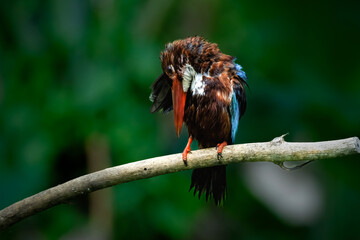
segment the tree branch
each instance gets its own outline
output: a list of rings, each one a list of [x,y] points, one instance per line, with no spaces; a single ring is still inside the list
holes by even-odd
[[[156,176],[180,171],[231,163],[264,161],[271,162],[278,164],[287,161],[319,160],[323,159],[336,158],[360,153],[360,140],[356,137],[339,140],[308,143],[290,143],[283,140],[284,135],[274,139],[270,142],[244,144],[227,146],[223,151],[223,159],[218,162],[216,151],[211,148],[194,151],[188,155],[188,166],[184,166],[181,154],[176,154],[153,158],[109,168],[82,176],[46,190],[15,203],[7,207],[0,211],[0,229],[4,229],[18,222],[27,217],[67,201],[70,199],[101,189],[123,183]]]

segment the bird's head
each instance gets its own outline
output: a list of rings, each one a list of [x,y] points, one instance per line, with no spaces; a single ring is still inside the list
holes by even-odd
[[[162,66],[163,72],[170,79],[172,83],[172,98],[175,124],[175,128],[177,136],[179,136],[182,128],[187,93],[189,90],[192,82],[195,77],[196,72],[190,63],[189,58],[189,53],[187,49],[182,46],[181,42],[175,40],[175,42],[167,44],[165,50],[161,53],[160,58]]]

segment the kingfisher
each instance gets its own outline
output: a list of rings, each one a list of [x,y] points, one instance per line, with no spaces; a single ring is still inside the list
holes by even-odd
[[[187,126],[189,136],[187,144],[182,154],[182,160],[187,166],[187,156],[191,149],[192,140],[197,140],[199,149],[213,147],[217,148],[217,159],[221,162],[224,146],[235,143],[235,137],[240,119],[246,110],[246,95],[247,77],[241,65],[235,63],[236,58],[222,53],[216,43],[211,43],[199,36],[195,36],[165,44],[165,50],[160,53],[162,72],[151,86],[150,100],[152,101],[150,112],[161,112],[166,113],[173,110],[175,123],[175,133],[179,137],[184,121]],[[198,193],[199,200],[203,193],[207,200],[213,198],[216,206],[225,201],[227,193],[226,176],[226,164],[217,166],[195,169],[192,173],[190,189],[194,188],[194,196]]]

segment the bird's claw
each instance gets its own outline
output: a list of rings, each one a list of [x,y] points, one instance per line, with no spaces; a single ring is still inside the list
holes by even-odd
[[[189,150],[185,149],[183,153],[182,154],[182,158],[185,166],[188,166],[187,159],[187,154],[190,153],[190,154],[193,153]]]
[[[190,148],[192,140],[192,137],[190,136],[186,147],[185,148],[182,154],[182,158],[185,166],[188,166],[187,159],[187,154],[190,153],[191,153],[191,148]]]
[[[220,162],[221,161],[223,157],[222,154],[223,149],[227,144],[227,143],[225,140],[224,142],[217,144],[216,148],[217,150],[217,158]]]

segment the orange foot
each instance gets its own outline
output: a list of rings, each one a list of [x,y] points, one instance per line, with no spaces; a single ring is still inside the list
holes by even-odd
[[[191,153],[191,146],[190,148],[193,139],[191,135],[188,140],[188,142],[182,154],[182,158],[185,165],[186,167],[187,165],[187,154],[190,153]]]
[[[227,142],[225,140],[224,142],[217,144],[217,159],[220,161],[222,158],[222,152],[224,147],[227,146]]]

